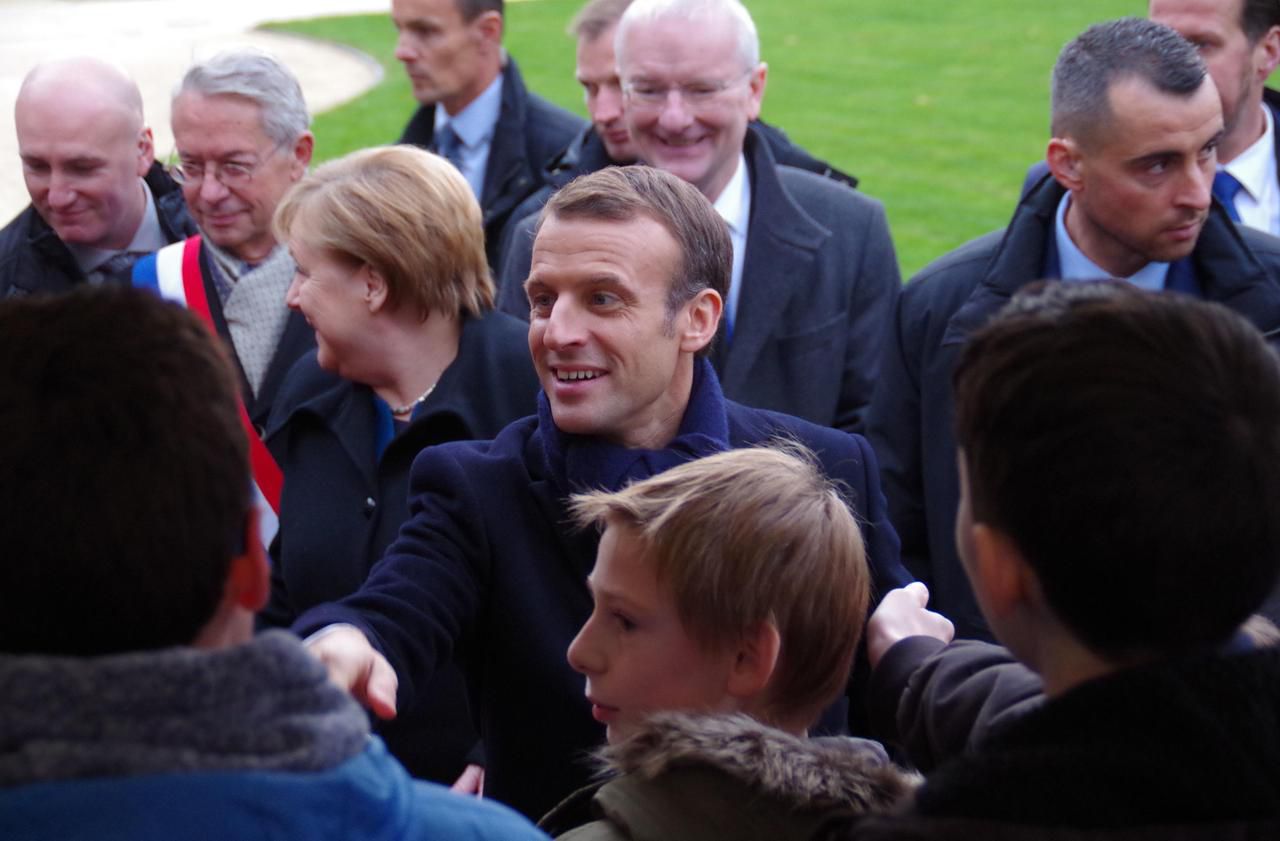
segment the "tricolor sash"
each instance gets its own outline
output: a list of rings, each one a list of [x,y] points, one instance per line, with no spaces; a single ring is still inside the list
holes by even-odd
[[[216,332],[200,266],[201,237],[197,235],[165,247],[155,253],[142,258],[134,264],[132,278],[134,287],[150,289],[166,299],[180,303],[199,316],[212,333]],[[260,515],[260,534],[264,547],[269,546],[278,529],[278,516],[283,479],[281,471],[255,429],[241,399],[237,399],[239,418],[248,438],[256,506]]]

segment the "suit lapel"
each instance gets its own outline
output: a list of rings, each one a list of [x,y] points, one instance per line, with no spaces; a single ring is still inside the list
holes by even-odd
[[[735,393],[749,377],[762,348],[774,333],[777,324],[792,297],[802,292],[806,279],[813,277],[818,248],[831,234],[793,201],[780,180],[774,158],[752,129],[748,132],[745,145],[751,183],[752,202],[733,340],[726,345],[720,335],[712,358],[726,392]]]
[[[509,59],[502,72],[503,79],[500,112],[494,128],[482,191],[481,203],[485,226],[505,215],[532,190],[532,174],[526,170],[524,145],[525,141],[526,100],[523,82]]]
[[[289,313],[285,327],[260,387],[258,397],[249,413],[255,424],[261,425],[265,424],[270,407],[288,371],[303,354],[314,345],[314,335],[301,312],[294,310]]]

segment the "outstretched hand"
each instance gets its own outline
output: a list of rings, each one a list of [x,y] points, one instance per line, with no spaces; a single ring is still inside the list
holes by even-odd
[[[882,600],[868,621],[866,630],[869,661],[874,669],[887,650],[898,641],[911,636],[929,636],[949,643],[954,636],[954,625],[950,620],[938,613],[926,609],[929,597],[928,589],[923,583],[914,582],[906,586],[890,591]]]
[[[351,693],[354,698],[381,719],[393,719],[396,715],[395,704],[398,680],[393,669],[384,656],[374,649],[362,632],[354,627],[344,625],[330,628],[306,642],[307,649],[326,667],[331,681]]]

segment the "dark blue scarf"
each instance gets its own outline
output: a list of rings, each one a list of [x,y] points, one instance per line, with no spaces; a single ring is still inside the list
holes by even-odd
[[[564,433],[555,425],[547,396],[540,391],[538,398],[539,429],[547,471],[562,496],[585,490],[618,490],[630,482],[647,478],[685,462],[729,449],[728,424],[724,397],[713,369],[704,357],[695,361],[689,402],[675,438],[662,450],[624,448],[596,437]]]

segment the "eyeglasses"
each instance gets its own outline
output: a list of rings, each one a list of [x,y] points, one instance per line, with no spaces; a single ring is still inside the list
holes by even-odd
[[[258,161],[250,162],[232,160],[226,161],[199,162],[191,160],[171,160],[166,168],[170,176],[181,186],[193,186],[201,183],[206,176],[206,172],[213,178],[231,190],[249,185],[257,170],[286,144],[281,143],[273,146]]]
[[[660,109],[669,101],[672,92],[676,92],[685,105],[691,109],[708,108],[718,104],[725,93],[751,74],[753,70],[749,69],[728,80],[718,81],[702,80],[673,85],[668,85],[646,80],[628,81],[622,86],[632,107],[646,109]]]

